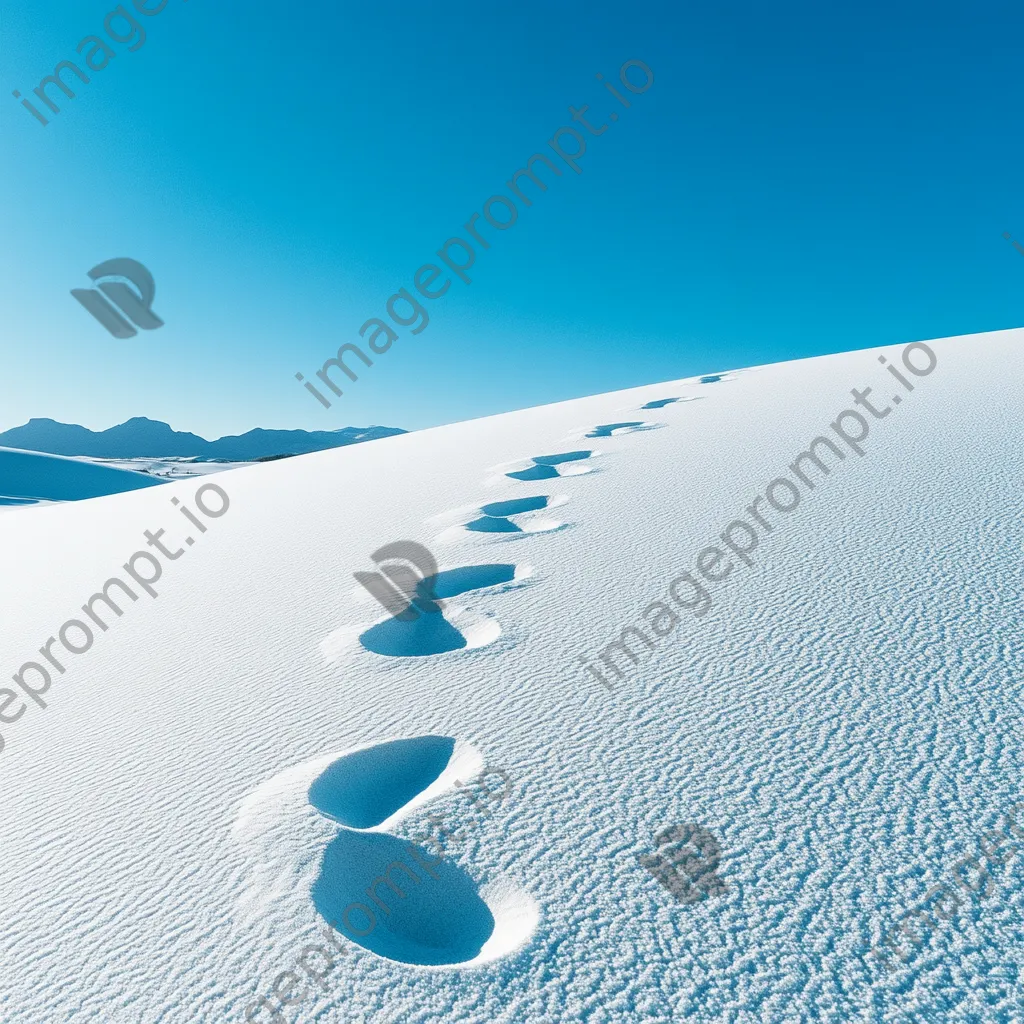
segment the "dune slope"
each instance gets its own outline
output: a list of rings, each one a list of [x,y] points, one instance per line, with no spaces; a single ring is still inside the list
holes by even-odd
[[[902,345],[657,384],[256,466],[214,478],[230,505],[197,480],[0,517],[0,646],[4,687],[48,640],[63,669],[38,699],[0,696],[4,817],[0,879],[0,1017],[18,1024],[86,1019],[118,1024],[273,1020],[275,978],[297,971],[283,1020],[432,1022],[671,1021],[1014,1021],[1024,1000],[1024,752],[1020,719],[1024,687],[1024,454],[1024,330],[929,342],[937,364],[924,376],[906,368]],[[352,576],[376,569],[370,553],[403,538],[423,543],[437,558],[440,611],[393,621]],[[671,890],[648,869],[665,829],[694,824],[710,836],[717,884]],[[167,551],[153,597],[122,568],[159,528]],[[137,595],[95,627],[81,607],[113,575],[129,582]],[[70,654],[58,634],[71,617],[94,626],[89,649]],[[818,446],[824,470],[797,456],[822,435],[841,453]],[[850,395],[869,386],[877,417]],[[635,658],[607,648],[624,637]]]

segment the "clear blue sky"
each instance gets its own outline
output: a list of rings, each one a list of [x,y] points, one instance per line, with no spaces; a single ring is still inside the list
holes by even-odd
[[[1024,259],[1001,234],[1024,240],[1024,142],[1020,57],[1024,10],[1015,3],[753,3],[420,3],[247,3],[171,0],[158,16],[136,16],[148,36],[139,50],[111,42],[115,55],[43,128],[10,94],[31,92],[89,34],[100,34],[112,0],[6,0],[2,17],[0,123],[2,306],[0,430],[40,415],[102,428],[142,414],[209,436],[264,427],[330,428],[377,423],[414,428],[713,370],[916,339],[1019,326],[1024,322]],[[572,125],[568,105],[591,104],[588,118],[609,130],[589,140],[579,176],[566,169],[507,232],[488,229],[468,286],[458,281],[429,305],[430,325],[415,337],[407,332],[326,411],[293,378],[297,370],[309,377],[383,305],[483,204],[562,125]],[[125,256],[144,262],[156,279],[155,311],[167,326],[125,341],[111,338],[68,294],[103,260]],[[625,110],[594,77],[597,72],[618,85],[618,67],[631,58],[648,63],[656,81]]]

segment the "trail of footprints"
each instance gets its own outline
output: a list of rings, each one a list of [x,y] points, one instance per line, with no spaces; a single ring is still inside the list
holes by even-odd
[[[502,925],[502,911],[492,912],[472,877],[455,863],[424,844],[405,841],[382,829],[414,804],[450,788],[452,781],[438,785],[452,758],[457,743],[453,738],[428,735],[383,743],[345,755],[332,762],[309,786],[309,803],[340,828],[323,853],[319,875],[312,889],[313,904],[325,921],[340,923],[340,929],[365,949],[387,959],[419,966],[453,965],[477,959]]]
[[[470,606],[457,602],[446,604],[442,614],[423,615],[408,622],[387,616],[361,633],[358,641],[368,652],[387,657],[432,657],[461,650],[474,649],[493,642],[502,634],[497,620],[474,612]],[[526,497],[488,502],[474,507],[459,526],[446,530],[437,540],[447,541],[473,534],[490,534],[495,541],[521,538],[563,529],[568,524],[542,515],[568,502],[568,497],[534,493]],[[497,563],[444,570],[420,582],[415,600],[429,599],[431,593],[442,599],[502,595],[527,585],[534,568],[521,563]],[[501,477],[518,485],[586,475],[597,471],[594,463],[601,453],[593,449],[580,449],[528,457],[501,467]],[[663,425],[642,420],[626,420],[596,425],[583,434],[588,439],[608,438],[656,429]],[[656,410],[679,402],[692,401],[698,398],[673,396],[648,401],[641,410]],[[731,375],[716,374],[700,377],[699,384],[708,385],[730,379]]]
[[[380,957],[412,965],[451,966],[507,954],[528,937],[529,897],[507,881],[503,899],[488,901],[470,874],[447,858],[439,861],[423,846],[398,839],[383,829],[455,785],[456,741],[449,737],[422,736],[380,743],[339,757],[317,776],[308,790],[308,804],[339,827],[336,837],[326,846],[311,896],[318,913],[358,945]],[[404,621],[388,615],[359,634],[358,643],[374,655],[395,658],[432,658],[490,644],[502,633],[497,621],[459,603],[458,598],[507,595],[527,585],[533,569],[523,563],[497,562],[444,569],[420,582],[417,599],[435,597],[444,602],[443,611]],[[567,525],[544,515],[570,500],[563,496],[533,494],[480,504],[461,516],[465,522],[442,536],[486,535],[494,543],[552,532]],[[502,477],[519,485],[590,473],[599,451],[585,449],[534,456],[502,468]],[[389,901],[388,912],[377,914],[372,929],[353,916],[352,907],[365,907],[383,885],[405,895]],[[631,420],[593,426],[586,438],[604,438],[654,429],[660,424]],[[691,398],[667,397],[646,402],[642,410],[655,410]],[[725,375],[701,377],[701,384],[719,383]],[[465,749],[475,749],[464,743],[460,762],[465,765]]]

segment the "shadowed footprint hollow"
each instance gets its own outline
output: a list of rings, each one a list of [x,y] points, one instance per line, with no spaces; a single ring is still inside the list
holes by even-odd
[[[379,825],[433,783],[442,773],[449,762],[455,745],[453,737],[423,736],[412,739],[395,740],[354,752],[333,762],[314,782],[309,789],[309,802],[324,815],[350,828],[365,829]]]
[[[456,742],[450,737],[424,736],[380,744],[336,759],[311,785],[308,796],[313,807],[344,826],[324,851],[318,876],[312,887],[312,898],[318,913],[358,945],[382,957],[408,964],[438,966],[465,962],[477,957],[495,929],[495,920],[472,878],[454,863],[422,846],[382,832],[351,831],[352,827],[371,827],[381,823],[433,783],[448,765]]]
[[[556,467],[562,464],[580,461],[590,458],[593,453],[589,450],[581,450],[564,453],[531,457],[534,465],[526,469],[507,473],[507,477],[522,481],[534,481],[554,478],[560,475]]]
[[[510,521],[509,517],[543,509],[548,505],[548,499],[545,495],[527,498],[495,502],[481,506],[480,511],[484,513],[483,517],[472,521],[465,526],[467,530],[484,533],[524,533],[521,527]]]
[[[374,653],[391,657],[424,657],[458,650],[469,646],[466,637],[447,620],[442,613],[423,614],[412,621],[403,621],[390,617],[372,627],[359,637],[364,648]],[[513,582],[516,569],[514,564],[488,564],[457,568],[440,572],[421,581],[419,587],[427,594],[432,594],[442,600],[475,591]]]
[[[628,421],[597,426],[586,435],[589,438],[604,438],[611,437],[616,431],[638,426],[642,425],[642,421]]]

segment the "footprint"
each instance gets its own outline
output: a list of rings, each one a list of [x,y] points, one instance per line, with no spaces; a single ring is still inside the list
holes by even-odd
[[[639,421],[629,421],[596,426],[591,432],[586,434],[586,438],[604,438],[616,435],[654,429],[657,425]]]
[[[641,407],[641,410],[655,410],[663,408],[666,406],[680,401],[680,398],[676,397],[662,399],[652,400]]]
[[[487,533],[523,533],[522,528],[511,522],[508,518],[486,515],[465,525],[465,529],[472,532]]]
[[[477,615],[463,608],[449,606],[439,613],[424,614],[411,621],[402,621],[389,616],[361,634],[358,640],[366,650],[386,657],[423,657],[480,647],[493,642],[501,635],[501,628],[494,619]],[[532,566],[504,564],[484,564],[442,571],[421,581],[417,590],[444,600],[472,592],[503,587],[502,593],[512,588],[508,585],[522,581],[532,575]]]
[[[595,453],[591,450],[581,450],[564,453],[532,457],[533,465],[520,471],[509,472],[504,475],[510,478],[522,481],[535,481],[549,479],[560,476],[579,475],[592,471],[590,467],[572,465],[561,471],[555,467],[568,463],[577,463],[591,458]]]
[[[397,740],[364,748],[333,761],[316,779],[309,788],[309,802],[321,813],[348,828],[363,830],[380,826],[438,779],[450,761],[455,747],[455,739],[448,737],[424,736],[419,738]]]
[[[566,525],[560,521],[532,518],[524,525],[512,522],[512,518],[549,508],[565,503],[568,499],[563,497],[553,499],[549,496],[541,495],[533,497],[493,502],[480,506],[478,511],[484,515],[465,524],[464,530],[479,533],[502,534],[530,534],[548,532],[559,529]]]
[[[352,941],[387,959],[415,965],[436,966],[462,963],[476,958],[495,930],[495,919],[471,877],[449,859],[440,860],[424,847],[381,833],[360,833],[344,830],[328,845],[312,895],[317,911],[328,921],[337,921],[337,929]]]
[[[465,744],[456,756],[456,741],[451,737],[423,736],[378,744],[335,759],[308,786],[308,803],[341,828],[327,846],[310,893],[317,912],[351,941],[383,958],[412,965],[435,967],[493,960],[522,944],[535,927],[538,916],[534,902],[510,882],[483,888],[449,858],[377,829],[397,823],[402,814],[451,788],[457,781],[455,772],[477,771],[483,763],[477,750]],[[488,905],[487,888],[495,897]]]
[[[511,522],[509,517],[545,508],[548,503],[548,496],[535,496],[527,498],[495,502],[483,505],[479,509],[485,516],[467,524],[466,529],[476,532],[522,532],[522,528]]]

